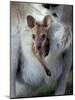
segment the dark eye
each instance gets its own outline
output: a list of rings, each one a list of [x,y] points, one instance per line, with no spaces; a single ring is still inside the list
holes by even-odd
[[[42,38],[45,39],[45,34],[44,35],[43,33]]]
[[[55,17],[58,17],[56,13],[53,13],[54,18]]]
[[[43,8],[44,7],[48,9],[50,8],[50,4],[43,4]]]
[[[33,34],[32,33],[32,38],[35,39],[35,35]]]

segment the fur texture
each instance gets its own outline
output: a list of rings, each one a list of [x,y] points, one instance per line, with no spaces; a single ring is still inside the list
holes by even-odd
[[[49,34],[50,44],[50,48],[49,55],[45,58],[46,64],[47,62],[48,67],[52,72],[52,77],[47,76],[45,71],[41,64],[35,56],[32,51],[32,33],[28,27],[27,25],[26,16],[30,14],[35,17],[36,20],[40,22],[41,22],[45,15],[51,15],[50,11],[41,6],[43,5],[41,4],[36,4],[11,2],[11,56],[10,81],[10,96],[11,98],[20,97],[28,97],[32,95],[32,90],[40,86],[45,83],[45,84],[50,85],[51,81],[54,80],[59,80],[59,81],[56,88],[56,95],[58,95],[63,94],[65,89],[66,81],[63,80],[66,79],[64,80],[68,79],[66,78],[68,74],[70,67],[72,63],[72,51],[69,49],[71,45],[72,40],[71,27],[67,27],[59,21],[59,23],[54,17],[54,22],[49,31],[48,36]],[[20,68],[20,72],[17,77],[16,75],[18,68],[18,64],[20,58],[21,64]],[[62,56],[61,56],[64,51],[67,51],[63,59]],[[64,71],[64,77],[63,74],[63,69]],[[27,92],[22,92],[22,90],[25,91]],[[70,35],[70,36],[68,35],[69,33]],[[67,74],[67,75],[65,74],[66,72]],[[67,36],[66,34],[67,32]],[[69,64],[68,62],[69,60]],[[69,58],[71,59],[68,59]]]

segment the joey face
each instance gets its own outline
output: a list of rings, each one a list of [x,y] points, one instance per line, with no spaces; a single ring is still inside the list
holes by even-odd
[[[46,55],[46,51],[47,53],[46,49],[48,48],[49,50],[49,42],[48,37],[47,30],[44,26],[40,25],[37,24],[36,28],[37,26],[37,30],[35,30],[35,26],[32,31],[33,31],[32,37],[33,41],[32,43],[34,44],[36,53],[40,53],[40,55]],[[37,34],[34,34],[35,33]],[[45,50],[42,50],[43,49]]]
[[[41,24],[35,21],[35,19],[31,16],[27,16],[27,21],[28,25],[32,32],[32,45],[36,53],[40,55],[40,56],[44,56],[48,55],[49,49],[49,44],[48,33],[48,29],[51,23],[51,19],[50,16],[45,16],[42,23]]]

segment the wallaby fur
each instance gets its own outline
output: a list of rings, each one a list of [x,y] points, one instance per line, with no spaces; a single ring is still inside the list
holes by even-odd
[[[43,7],[42,8],[42,4],[38,4],[24,3],[11,2],[11,56],[10,81],[10,98],[21,97],[27,97],[32,96],[32,91],[43,84],[50,84],[52,80],[58,80],[55,94],[58,95],[64,94],[64,92],[66,84],[67,77],[70,67],[72,63],[72,48],[71,50],[72,44],[72,34],[70,26],[66,27],[60,20],[59,22],[55,19],[48,33],[50,41],[50,49],[49,54],[45,59],[46,62],[48,67],[51,71],[51,75],[50,77],[48,76],[47,75],[42,65],[39,61],[35,56],[32,51],[32,31],[28,28],[27,23],[26,16],[32,14],[30,15],[34,16],[40,23],[46,14],[47,15],[51,14],[48,10]],[[18,79],[16,75],[17,72],[19,59],[20,59],[21,65],[20,73],[18,77]],[[65,58],[62,58],[62,54],[65,50],[66,53],[64,57]],[[66,39],[65,40],[65,36],[64,36],[66,32],[70,36],[66,35]],[[40,12],[43,10],[45,12]],[[61,35],[58,33],[62,33]],[[56,35],[54,34],[55,32],[56,34]],[[67,42],[66,40],[67,38]],[[58,46],[57,44],[58,42]],[[64,74],[63,72],[64,70]],[[39,14],[36,14],[37,13]]]

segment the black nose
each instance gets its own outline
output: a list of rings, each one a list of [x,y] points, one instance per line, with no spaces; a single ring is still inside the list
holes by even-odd
[[[50,8],[50,4],[43,4],[44,7],[48,9]]]
[[[41,47],[39,44],[37,47],[38,50],[42,48]]]

